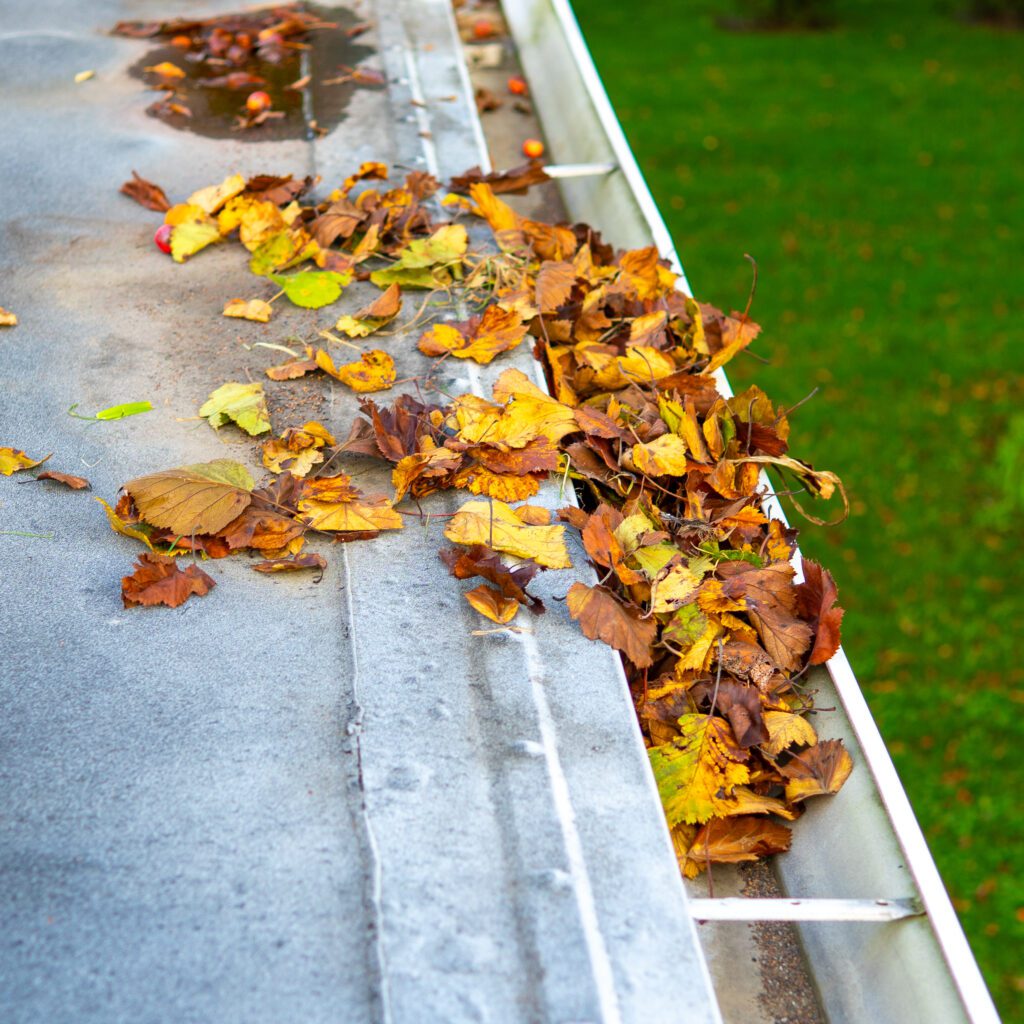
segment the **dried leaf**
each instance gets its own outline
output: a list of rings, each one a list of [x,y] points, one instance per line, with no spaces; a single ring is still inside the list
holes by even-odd
[[[187,203],[200,208],[210,215],[214,214],[230,200],[243,191],[246,185],[245,179],[240,175],[236,174],[230,176],[218,185],[209,186],[196,191],[188,198]]]
[[[464,504],[448,523],[444,532],[445,537],[454,542],[468,547],[483,545],[519,558],[532,559],[543,567],[559,569],[572,567],[564,537],[564,527],[559,525],[535,526],[523,523],[512,508],[500,500],[471,500]]]
[[[542,601],[526,591],[526,586],[541,569],[540,565],[528,558],[512,566],[506,566],[498,553],[483,545],[475,545],[464,551],[456,548],[441,550],[438,555],[457,579],[467,579],[479,576],[495,584],[502,596],[527,606],[535,614],[543,613],[545,609]],[[532,523],[522,520],[530,525],[543,525],[538,523]],[[514,511],[521,513],[523,508]]]
[[[178,204],[168,209],[165,215],[165,223],[172,226],[170,241],[172,258],[180,263],[212,243],[221,241],[222,237],[216,221],[200,207],[189,204]]]
[[[803,559],[804,581],[797,586],[797,599],[800,615],[815,624],[815,641],[808,658],[809,665],[824,664],[835,654],[840,645],[840,628],[845,610],[835,604],[838,597],[838,590],[830,573],[815,562]]]
[[[49,454],[40,459],[33,459],[25,454],[25,452],[8,447],[0,447],[0,474],[10,477],[13,473],[40,465],[52,456]]]
[[[307,423],[301,428],[289,428],[279,438],[266,441],[263,445],[262,458],[265,467],[276,473],[289,472],[294,476],[300,478],[305,477],[312,467],[324,461],[323,447],[336,445],[336,439],[319,423],[312,421]]]
[[[35,478],[38,480],[50,480],[61,484],[75,490],[89,489],[91,485],[87,479],[83,477],[52,471],[44,471]]]
[[[717,802],[730,795],[734,787],[749,782],[750,771],[742,761],[749,755],[737,746],[729,723],[714,715],[686,714],[679,719],[680,735],[671,742],[653,747],[648,752],[670,828],[680,823],[703,823],[715,816]]]
[[[18,316],[0,306],[0,327],[7,327],[16,326],[18,323]]]
[[[258,299],[247,300],[237,298],[228,301],[223,310],[223,316],[241,318],[256,322],[268,323],[274,310],[268,302]]]
[[[243,430],[253,436],[269,431],[271,427],[262,385],[260,383],[244,384],[237,382],[230,382],[221,386],[211,393],[207,401],[199,410],[199,415],[206,418],[215,429],[233,421]]]
[[[403,528],[402,516],[394,511],[390,501],[383,497],[367,497],[351,485],[351,478],[344,474],[304,481],[298,508],[304,522],[316,530],[335,532],[372,532]]]
[[[853,763],[841,740],[821,741],[801,753],[793,755],[789,761],[779,769],[786,780],[786,799],[793,804],[811,797],[837,793],[852,771]]]
[[[480,317],[474,317],[463,323],[456,324],[438,323],[422,335],[419,342],[419,350],[429,356],[453,355],[458,358],[469,358],[481,364],[489,364],[498,354],[516,348],[526,335],[527,325],[518,311],[509,311],[496,304],[491,304]]]
[[[402,304],[400,287],[396,284],[392,284],[374,301],[350,316],[341,316],[334,327],[350,337],[366,337],[391,321],[400,312]]]
[[[468,247],[468,236],[463,225],[448,225],[438,228],[428,239],[416,239],[399,252],[397,261],[388,268],[372,272],[371,280],[381,288],[396,284],[405,287],[430,289],[444,286],[452,282],[452,272],[460,268],[462,259]]]
[[[238,516],[252,501],[253,479],[243,465],[231,460],[222,459],[168,470],[138,478],[125,484],[123,490],[131,497],[143,520],[151,525],[165,528],[179,536],[216,533]]]
[[[570,588],[566,601],[571,617],[579,622],[582,631],[589,639],[602,641],[625,654],[639,668],[650,666],[653,662],[651,647],[657,635],[657,622],[652,618],[642,618],[640,609],[625,604],[610,590],[602,586],[591,587],[581,583],[574,583]]]
[[[387,353],[381,350],[373,350],[363,353],[358,361],[336,367],[326,352],[322,349],[317,351],[317,365],[356,392],[363,393],[375,392],[391,388],[397,377],[393,358]]]
[[[765,711],[763,718],[770,738],[761,744],[762,750],[774,757],[790,746],[799,745],[813,745],[817,743],[817,735],[809,721],[800,715],[781,711]]]
[[[171,205],[164,191],[158,186],[142,177],[133,170],[132,175],[132,180],[126,182],[120,187],[120,192],[146,208],[161,213],[168,211]]]
[[[518,612],[519,604],[516,600],[504,597],[499,590],[485,584],[481,584],[462,595],[473,608],[492,621],[500,625],[506,624],[512,620]]]
[[[789,850],[792,836],[790,828],[765,818],[753,816],[733,816],[723,819],[711,820],[700,829],[686,855],[687,860],[684,870],[688,877],[694,877],[710,863],[735,863],[755,861],[762,857]]]
[[[253,570],[263,573],[293,572],[313,569],[323,573],[328,563],[323,556],[313,553],[302,554],[287,558],[281,558],[262,561],[252,565]]]
[[[178,568],[174,558],[148,552],[139,555],[133,574],[122,578],[122,593],[123,603],[126,608],[134,605],[151,606],[159,604],[174,608],[180,605],[193,595],[204,596],[216,585],[214,580],[195,565],[191,565],[183,572]]]

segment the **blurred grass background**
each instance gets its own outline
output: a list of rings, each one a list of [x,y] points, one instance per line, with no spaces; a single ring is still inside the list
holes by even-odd
[[[1024,1021],[1024,817],[1021,808],[1024,719],[1020,530],[1024,508],[1024,360],[1021,220],[1024,182],[1024,33],[968,24],[951,8],[924,1],[834,3],[836,25],[827,31],[734,32],[718,27],[715,15],[729,12],[729,1],[577,0],[576,11],[602,77],[699,297],[728,309],[744,307],[751,281],[745,251],[758,259],[760,279],[752,314],[766,330],[753,349],[770,364],[743,355],[727,368],[737,390],[755,381],[785,407],[821,388],[793,417],[793,454],[841,474],[854,501],[849,521],[831,529],[802,524],[802,547],[834,571],[847,610],[843,639],[1005,1021]]]

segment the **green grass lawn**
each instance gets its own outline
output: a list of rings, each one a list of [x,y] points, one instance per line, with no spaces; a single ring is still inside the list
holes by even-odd
[[[696,294],[725,308],[743,308],[751,279],[744,252],[757,258],[761,277],[752,315],[766,328],[755,348],[770,364],[742,356],[728,368],[735,387],[757,382],[776,400],[792,405],[818,385],[820,393],[794,415],[793,453],[842,475],[853,499],[853,516],[837,529],[803,525],[802,548],[834,569],[847,610],[843,638],[1005,1021],[1024,1021],[1024,816],[1021,812],[1024,689],[1019,556],[1024,425],[1024,338],[1021,331],[1022,195],[1024,191],[1024,35],[965,25],[936,3],[839,3],[840,25],[828,33],[735,34],[715,28],[711,15],[729,3],[577,0],[578,14],[615,107],[670,228]]]

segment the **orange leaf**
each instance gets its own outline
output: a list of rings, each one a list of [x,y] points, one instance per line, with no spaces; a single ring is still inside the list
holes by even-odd
[[[840,740],[822,741],[802,752],[791,757],[787,764],[780,766],[779,770],[786,780],[786,799],[791,802],[798,802],[811,797],[837,793],[852,771],[853,761]]]
[[[480,584],[463,595],[469,604],[488,619],[502,625],[511,621],[519,610],[519,602],[514,599],[504,597],[499,590],[484,584]]]
[[[190,565],[183,573],[177,566],[175,558],[146,552],[139,555],[133,574],[122,579],[122,597],[125,608],[134,605],[151,606],[161,604],[174,608],[180,605],[192,595],[205,596],[215,585],[215,581],[195,565]]]
[[[500,305],[492,304],[486,309],[481,317],[473,317],[468,321],[456,324],[437,323],[422,335],[419,342],[419,350],[429,356],[453,355],[458,358],[469,358],[481,364],[488,364],[499,354],[517,347],[526,335],[527,325],[518,311],[503,309]]]

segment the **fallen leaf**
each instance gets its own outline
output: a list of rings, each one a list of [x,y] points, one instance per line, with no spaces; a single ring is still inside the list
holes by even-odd
[[[371,281],[381,287],[397,284],[406,287],[431,289],[451,284],[453,270],[459,268],[468,246],[468,236],[464,226],[456,224],[443,226],[435,230],[429,238],[415,240],[399,252],[397,261],[389,267],[371,272]]]
[[[507,566],[498,553],[483,545],[473,545],[468,550],[452,549],[442,549],[438,555],[457,579],[467,579],[479,576],[496,585],[501,595],[526,606],[536,614],[544,613],[545,609],[542,601],[525,590],[526,586],[541,569],[539,564],[530,559],[523,560],[512,566]]]
[[[786,799],[793,804],[811,797],[837,793],[852,771],[853,761],[840,740],[827,740],[820,742],[798,754],[794,754],[786,764],[781,766],[779,770],[786,780]]]
[[[389,389],[394,383],[397,377],[394,361],[389,354],[381,350],[373,350],[363,353],[358,361],[336,367],[326,352],[318,350],[316,364],[337,379],[359,393],[368,393]]]
[[[252,565],[253,570],[263,573],[292,572],[312,569],[323,572],[328,564],[323,556],[313,553],[308,553],[303,555],[298,555],[288,558],[281,558],[262,561]]]
[[[134,525],[126,522],[116,512],[104,499],[98,497],[94,500],[100,503],[106,514],[112,529],[116,532],[124,536],[141,541],[151,550],[153,550],[153,544],[150,539],[151,528],[143,524]]]
[[[202,207],[187,204],[177,204],[166,211],[165,223],[172,226],[170,242],[172,258],[179,263],[211,244],[222,240],[222,236],[217,224]]]
[[[191,595],[204,596],[217,584],[211,577],[194,565],[190,565],[184,572],[179,569],[174,558],[147,552],[139,555],[133,574],[122,578],[122,597],[125,608],[135,605],[152,606],[160,604],[173,608],[183,604]]]
[[[324,459],[323,448],[337,443],[334,437],[320,424],[311,420],[301,428],[289,428],[279,438],[266,441],[262,449],[262,460],[265,467],[276,473],[280,473],[286,471],[299,478],[305,477],[314,465],[321,463]]]
[[[754,861],[764,856],[786,851],[790,848],[792,834],[789,828],[763,817],[744,815],[708,821],[698,832],[686,855],[685,874],[689,877],[694,877],[710,863],[736,863]]]
[[[262,323],[268,323],[274,310],[268,302],[258,299],[248,300],[237,298],[228,301],[223,310],[223,316],[241,318]]]
[[[670,827],[683,823],[704,823],[716,814],[716,803],[730,794],[735,786],[747,783],[750,777],[749,769],[742,762],[748,755],[737,746],[729,722],[714,715],[686,714],[679,719],[680,734],[671,742],[653,747],[648,751],[661,798]]]
[[[500,625],[506,624],[514,618],[520,606],[517,600],[504,597],[500,591],[485,584],[481,584],[463,594],[467,602],[476,610],[490,620]]]
[[[328,271],[302,271],[288,276],[271,273],[268,275],[284,292],[287,298],[294,304],[304,308],[317,309],[335,302],[340,296],[343,288],[351,279],[351,275]]]
[[[36,480],[51,480],[75,490],[85,489],[89,489],[91,485],[86,478],[52,471],[45,471],[37,475]]]
[[[453,192],[466,193],[473,184],[486,183],[495,195],[504,193],[525,194],[531,186],[552,180],[548,175],[539,161],[532,161],[504,171],[489,172],[485,174],[479,166],[473,167],[462,174],[452,177],[448,186]],[[493,93],[488,94],[493,97]]]
[[[590,587],[582,583],[575,583],[570,587],[566,600],[570,616],[579,622],[582,631],[590,640],[599,640],[624,653],[637,668],[649,667],[653,662],[651,647],[657,635],[657,622],[652,618],[643,619],[640,609],[624,604],[612,591],[603,586]]]
[[[429,356],[453,355],[458,358],[470,358],[481,364],[488,364],[500,353],[514,349],[526,335],[527,325],[517,311],[508,311],[493,303],[484,311],[483,315],[458,324],[438,323],[422,335],[419,342],[419,350]]]
[[[35,467],[47,461],[52,456],[49,454],[40,459],[33,459],[25,454],[25,452],[8,447],[0,447],[0,474],[10,476],[15,472]]]
[[[18,316],[0,306],[0,327],[5,327],[16,326],[18,323]]]
[[[341,316],[334,327],[350,337],[366,337],[391,321],[400,312],[402,304],[400,286],[393,283],[373,302],[364,307],[351,316]]]
[[[812,665],[824,664],[835,654],[841,644],[840,631],[844,610],[836,605],[838,591],[831,574],[814,561],[803,559],[804,581],[796,587],[798,608],[802,617],[813,623],[815,632],[814,644],[808,657],[808,663]]]
[[[178,66],[170,62],[165,61],[156,65],[144,67],[144,71],[158,75],[163,78],[172,79],[185,78],[185,72]]]
[[[252,501],[253,479],[243,465],[231,460],[222,459],[164,471],[135,479],[125,484],[123,489],[131,498],[144,521],[154,526],[165,528],[180,536],[216,533],[238,516]]]
[[[307,345],[307,353],[311,354],[304,357],[296,357],[276,366],[266,368],[265,372],[267,377],[276,381],[290,380],[299,378],[310,372],[315,371],[318,367],[318,363],[315,357],[317,350]]]
[[[633,462],[639,472],[649,476],[685,476],[691,464],[688,458],[688,448],[683,438],[675,434],[665,434],[651,442],[637,444],[630,450]]]
[[[217,213],[225,204],[243,191],[246,186],[246,180],[240,175],[236,174],[230,176],[218,185],[208,186],[195,192],[187,198],[187,203],[200,208],[210,215]]]
[[[121,193],[131,198],[146,208],[158,212],[166,212],[172,207],[162,188],[143,178],[132,170],[132,180],[125,182],[120,189]]]
[[[391,503],[386,497],[367,497],[351,485],[351,478],[344,474],[304,481],[298,508],[304,522],[316,530],[334,532],[368,532],[403,528],[402,516],[393,510]]]
[[[74,79],[75,84],[80,84],[92,79],[95,75],[95,70],[84,70],[75,74]]]
[[[761,744],[762,750],[774,757],[790,746],[799,745],[813,745],[817,743],[817,735],[811,724],[803,716],[786,711],[764,711],[764,722],[770,738]]]
[[[207,401],[199,410],[199,415],[206,418],[215,429],[233,421],[243,430],[253,436],[269,431],[271,427],[262,385],[258,383],[244,384],[237,382],[230,382],[221,386],[211,393]]]
[[[564,527],[559,525],[541,526],[527,525],[518,518],[512,508],[498,499],[467,501],[449,521],[444,532],[446,538],[456,543],[469,547],[480,545],[521,558],[528,558],[547,568],[559,569],[572,567],[564,537]]]

